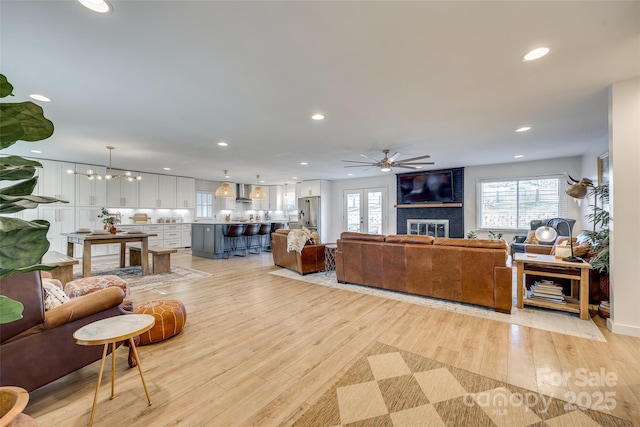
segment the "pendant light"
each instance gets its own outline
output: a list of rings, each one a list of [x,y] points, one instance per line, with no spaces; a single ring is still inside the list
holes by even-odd
[[[218,198],[235,198],[236,196],[235,190],[226,182],[223,182],[219,188],[215,191],[215,197]],[[229,170],[224,170],[224,174],[225,178],[229,178],[228,171]]]
[[[255,188],[250,194],[250,199],[255,200],[264,200],[267,198],[265,193],[262,189],[261,190],[259,178],[260,180],[260,175],[256,175],[258,185]]]

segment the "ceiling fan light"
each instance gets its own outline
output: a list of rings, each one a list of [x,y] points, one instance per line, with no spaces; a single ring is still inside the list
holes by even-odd
[[[382,166],[380,170],[383,172],[390,172],[392,170],[390,166],[384,165],[386,166]]]

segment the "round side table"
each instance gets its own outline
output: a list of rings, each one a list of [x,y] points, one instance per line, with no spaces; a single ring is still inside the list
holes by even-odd
[[[86,325],[74,332],[73,337],[77,344],[90,346],[99,345],[104,345],[104,347],[97,385],[92,408],[89,426],[93,425],[95,410],[97,402],[109,344],[112,345],[111,390],[111,399],[115,398],[115,363],[116,343],[119,341],[128,340],[134,355],[149,405],[152,404],[143,374],[139,358],[133,338],[149,330],[155,323],[155,317],[145,314],[127,314],[103,319]]]

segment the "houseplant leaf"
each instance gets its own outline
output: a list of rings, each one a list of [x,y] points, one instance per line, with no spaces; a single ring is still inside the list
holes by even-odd
[[[41,258],[47,251],[50,244],[46,237],[49,227],[49,222],[42,220],[26,221],[16,218],[0,217],[0,269],[5,270],[14,270],[33,265],[38,264]]]
[[[4,296],[0,295],[0,324],[11,322],[22,318],[22,313],[24,309],[23,304],[17,301],[8,298]]]
[[[15,143],[18,139],[26,141],[37,141],[45,139],[49,137],[53,134],[54,128],[53,123],[44,117],[43,108],[32,102],[28,101],[19,103],[4,103],[0,104],[0,113],[3,117],[0,127],[3,130],[0,133],[0,148],[5,148]],[[15,124],[12,119],[18,120],[24,130],[22,136],[15,138],[17,131]],[[9,127],[5,130],[5,123],[9,123]]]
[[[3,98],[8,96],[12,96],[13,88],[13,86],[9,83],[7,79],[4,75],[0,74],[0,98]]]

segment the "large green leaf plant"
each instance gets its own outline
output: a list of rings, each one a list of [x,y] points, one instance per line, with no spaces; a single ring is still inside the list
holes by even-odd
[[[37,208],[39,204],[59,202],[65,202],[55,198],[31,195],[37,183],[36,168],[43,166],[38,162],[17,156],[0,156],[0,279],[17,274],[38,270],[52,270],[56,265],[40,264],[40,260],[50,247],[46,236],[50,223],[43,220],[27,221],[5,215],[18,213],[23,210]],[[48,138],[53,134],[54,128],[53,123],[44,117],[43,109],[32,101],[15,103],[0,102],[0,150],[6,149],[20,140],[29,142],[38,141]],[[0,325],[22,318],[23,307],[21,303],[0,295]],[[4,75],[0,74],[0,99],[13,95],[13,87]]]

